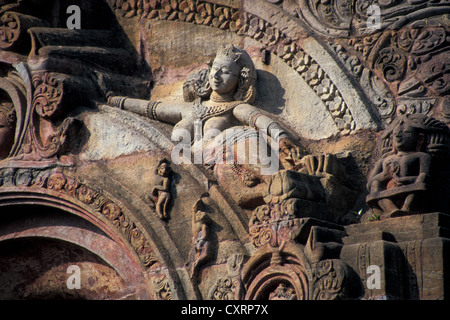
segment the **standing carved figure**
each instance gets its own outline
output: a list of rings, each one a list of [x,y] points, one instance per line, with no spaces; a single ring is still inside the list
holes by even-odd
[[[166,160],[162,160],[157,167],[156,172],[155,184],[152,189],[151,194],[154,200],[156,212],[160,218],[164,220],[169,219],[169,206],[171,198],[170,187],[171,189],[171,175],[172,171],[169,164]]]
[[[192,240],[193,244],[192,255],[193,262],[191,268],[191,278],[195,279],[197,275],[199,268],[203,265],[209,260],[210,256],[210,242],[209,227],[211,220],[209,216],[204,207],[205,206],[202,199],[200,199],[193,205],[192,226]]]

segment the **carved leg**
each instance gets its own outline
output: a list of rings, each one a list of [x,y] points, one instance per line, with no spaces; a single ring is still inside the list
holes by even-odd
[[[405,212],[409,212],[411,210],[411,206],[414,200],[415,196],[414,194],[409,194],[406,198],[401,210]]]
[[[163,211],[163,218],[165,219],[169,219],[168,209],[169,203],[170,198],[167,195],[165,198],[164,196]]]
[[[390,217],[401,211],[393,202],[392,200],[386,198],[381,200],[380,201],[379,199],[378,204],[383,211],[385,216],[388,217]]]
[[[195,256],[194,261],[191,267],[191,277],[192,279],[196,279],[196,277],[200,268],[209,261],[209,241],[203,240],[203,238],[200,242],[195,245]]]
[[[164,201],[163,196],[160,196],[157,201],[156,206],[156,212],[161,219],[164,219]]]

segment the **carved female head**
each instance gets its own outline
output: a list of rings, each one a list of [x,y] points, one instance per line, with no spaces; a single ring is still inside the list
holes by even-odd
[[[256,95],[256,81],[257,79],[256,70],[250,57],[246,51],[233,45],[229,45],[220,47],[215,58],[210,66],[210,70],[203,70],[188,78],[183,87],[184,97],[186,101],[192,101],[199,97],[204,98],[208,98],[213,94],[232,94],[235,101],[242,101],[250,104],[254,102]]]
[[[14,135],[15,131],[16,119],[15,112],[13,104],[8,102],[2,103],[0,101],[0,160],[4,159],[8,156],[12,146],[14,142]]]

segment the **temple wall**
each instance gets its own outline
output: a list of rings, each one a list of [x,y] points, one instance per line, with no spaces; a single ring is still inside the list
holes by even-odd
[[[383,1],[335,0],[331,1],[195,0],[8,1],[0,3],[0,248],[0,299],[68,299],[237,300],[430,299],[445,299],[448,295],[448,227],[450,211],[450,129],[449,4],[445,1]],[[183,145],[174,137],[177,129],[188,128],[206,135],[208,125],[226,137],[209,143],[217,149],[208,163],[206,137],[201,162],[195,162],[195,136]],[[228,76],[215,74],[214,63],[238,70],[232,91],[221,93],[213,79]],[[74,265],[80,269],[80,288],[69,287],[67,268]],[[267,165],[277,169],[265,175]],[[73,14],[66,11],[70,4],[75,6]]]

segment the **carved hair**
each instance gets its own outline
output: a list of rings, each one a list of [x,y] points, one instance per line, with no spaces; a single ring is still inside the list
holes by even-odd
[[[382,150],[383,154],[393,151],[392,140],[392,135],[394,128],[402,122],[407,124],[418,130],[424,137],[423,142],[418,142],[417,151],[427,152],[433,155],[445,154],[449,152],[450,144],[450,129],[446,124],[438,120],[423,114],[412,114],[410,115],[402,115],[397,117],[385,132],[382,137]]]
[[[13,129],[15,128],[16,122],[16,115],[14,107],[15,106],[11,103],[5,102],[7,103],[0,103],[0,115],[5,117],[7,121],[8,126]]]
[[[216,57],[222,57],[230,60],[236,63],[240,67],[239,82],[234,97],[235,101],[242,101],[251,104],[254,102],[257,93],[256,86],[257,74],[252,60],[246,51],[233,45],[222,46],[218,50]],[[209,98],[212,91],[209,82],[209,75],[210,69],[204,69],[188,77],[183,86],[183,92],[184,100],[190,102],[198,98]],[[209,67],[211,67],[212,63],[208,63]]]

